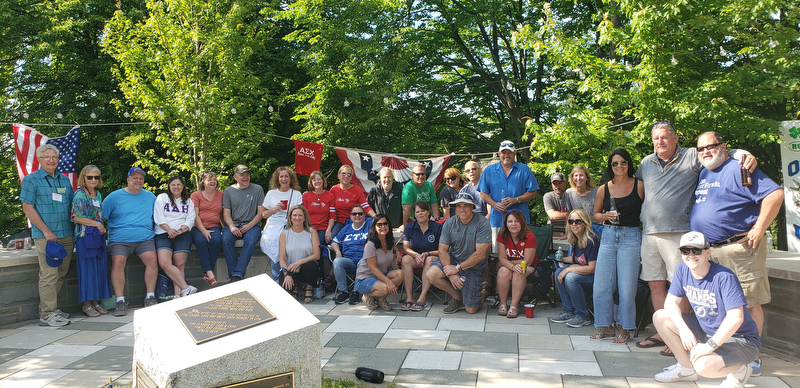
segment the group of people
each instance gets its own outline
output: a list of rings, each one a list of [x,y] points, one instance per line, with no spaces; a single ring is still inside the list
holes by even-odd
[[[439,201],[424,163],[412,167],[412,180],[403,185],[395,181],[390,169],[381,169],[378,183],[368,194],[352,183],[353,169],[346,164],[338,170],[339,183],[328,189],[325,176],[317,170],[309,176],[307,192],[301,193],[296,174],[285,166],[274,171],[268,193],[251,181],[248,166],[238,165],[232,174],[236,183],[219,192],[215,173],[204,172],[198,191],[189,196],[181,177],[170,177],[168,191],[157,196],[142,188],[146,173],[139,167],[130,168],[127,187],[116,191],[103,200],[97,189],[103,186],[99,168],[89,165],[80,172],[78,192],[73,193],[66,179],[55,172],[59,150],[46,145],[36,151],[42,169],[24,178],[21,198],[42,263],[40,287],[42,324],[58,326],[68,323],[64,313],[56,309],[55,298],[66,267],[46,268],[44,241],[58,242],[69,252],[76,246],[84,312],[89,316],[106,313],[96,301],[109,296],[109,286],[102,284],[106,252],[99,253],[91,236],[108,234],[108,253],[111,257],[111,284],[118,301],[115,314],[125,314],[124,267],[127,257],[136,253],[145,264],[146,306],[156,302],[152,296],[159,265],[174,282],[178,297],[197,291],[185,281],[183,269],[191,243],[195,244],[207,281],[216,285],[215,261],[222,246],[231,281],[242,280],[257,242],[270,259],[272,277],[289,291],[304,284],[304,301],[311,302],[313,288],[325,275],[318,259],[331,253],[332,268],[324,283],[337,282],[336,304],[364,302],[369,309],[392,309],[385,297],[403,284],[406,294],[402,310],[424,310],[430,285],[453,296],[444,313],[478,312],[488,294],[486,278],[489,251],[497,252],[498,314],[516,318],[529,271],[525,267],[537,265],[536,240],[530,230],[529,204],[540,188],[529,166],[517,161],[514,143],[503,140],[497,153],[501,161],[482,170],[476,161],[466,162],[463,175],[457,168],[446,168]],[[678,134],[667,121],[652,127],[653,152],[636,167],[629,153],[621,147],[612,151],[606,164],[604,185],[596,188],[587,168],[578,165],[568,174],[569,190],[563,173],[551,175],[552,190],[543,199],[550,223],[563,225],[570,251],[555,275],[565,311],[551,321],[579,327],[594,323],[597,331],[590,339],[626,344],[636,326],[635,301],[639,278],[649,284],[658,333],[636,344],[641,347],[663,346],[662,354],[674,355],[680,363],[656,377],[661,381],[678,381],[698,377],[685,371],[693,366],[700,375],[727,376],[741,382],[743,373],[729,364],[751,358],[749,353],[721,361],[715,359],[728,344],[746,338],[757,346],[745,377],[760,370],[757,349],[764,318],[761,306],[771,300],[766,275],[764,233],[780,209],[784,191],[756,168],[756,160],[746,151],[728,150],[721,135],[710,131],[699,136],[696,147],[678,147]],[[690,285],[707,266],[697,257],[713,260],[712,273],[733,273],[739,281],[716,298],[734,297],[735,301],[710,305]],[[690,310],[709,338],[689,339],[685,321]],[[415,269],[422,269],[422,291],[416,299],[411,291]],[[706,243],[685,243],[689,231],[699,232]],[[392,228],[402,226],[402,250],[396,246]],[[755,331],[748,327],[744,337],[736,329],[752,321]],[[715,352],[692,350],[705,341]],[[238,255],[234,244],[237,239],[245,240]],[[738,327],[724,317],[736,314]],[[746,301],[747,310],[739,302],[737,289]],[[614,294],[618,294],[618,313],[614,314]],[[354,275],[355,283],[348,284],[347,273]]]

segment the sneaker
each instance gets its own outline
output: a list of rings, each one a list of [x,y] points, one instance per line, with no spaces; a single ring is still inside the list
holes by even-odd
[[[193,286],[189,285],[187,289],[183,290],[181,290],[180,295],[182,297],[184,297],[193,294],[197,292],[197,288]]]
[[[364,297],[364,302],[366,306],[370,311],[375,310],[379,307],[377,301],[373,298]]]
[[[57,314],[66,319],[70,318],[70,314],[62,311],[60,309],[56,309],[56,314]]]
[[[748,379],[752,373],[752,368],[748,365],[743,365],[740,369],[733,373],[729,373],[726,378],[720,386],[722,388],[743,388]]]
[[[759,357],[757,359],[750,363],[749,364],[752,370],[751,377],[757,377],[761,375],[762,373],[762,361]]]
[[[576,316],[572,313],[565,311],[563,312],[557,316],[553,317],[550,318],[550,321],[554,323],[565,323],[569,321],[575,317]]]
[[[39,325],[42,326],[61,327],[70,324],[70,321],[57,313],[58,312],[53,313],[40,319]]]
[[[157,299],[153,296],[145,298],[144,303],[144,307],[148,307],[156,305],[158,303]]]
[[[584,318],[576,315],[573,318],[566,322],[566,326],[574,328],[578,328],[589,325],[593,322],[588,318],[589,317]]]
[[[465,308],[465,306],[461,300],[453,299],[449,302],[449,304],[444,309],[444,314],[449,314],[456,313],[456,312]]]
[[[335,304],[339,305],[344,303],[350,299],[350,295],[345,291],[341,292],[340,292],[338,296],[335,299]]]
[[[361,299],[361,295],[357,291],[353,291],[351,295],[350,293],[349,304],[352,305],[357,305]]]
[[[664,371],[655,375],[655,380],[659,382],[669,383],[674,382],[692,382],[698,380],[698,375],[694,369],[684,368],[679,362],[669,367],[663,369]]]
[[[127,311],[127,307],[126,303],[123,299],[122,301],[117,301],[116,304],[115,309],[113,313],[114,316],[122,316],[126,315]]]

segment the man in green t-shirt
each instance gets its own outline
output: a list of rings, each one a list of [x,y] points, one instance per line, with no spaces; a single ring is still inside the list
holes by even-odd
[[[402,195],[403,223],[408,222],[409,218],[414,219],[411,210],[413,204],[418,201],[422,201],[430,204],[434,221],[440,217],[438,203],[434,188],[432,183],[426,180],[427,176],[426,167],[424,164],[417,164],[412,171],[412,180],[404,185]]]

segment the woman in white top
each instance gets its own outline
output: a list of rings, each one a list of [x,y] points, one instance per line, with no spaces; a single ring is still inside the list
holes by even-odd
[[[155,236],[155,242],[159,264],[167,276],[172,280],[175,287],[175,297],[185,296],[196,292],[197,288],[188,284],[185,280],[184,268],[192,242],[190,231],[195,222],[195,213],[194,204],[191,200],[181,176],[174,175],[168,178],[168,191],[157,196],[154,206]]]
[[[289,219],[279,237],[279,246],[280,284],[289,292],[299,283],[305,283],[304,303],[309,303],[313,301],[313,289],[316,285],[319,275],[319,267],[316,263],[320,256],[319,236],[311,225],[307,210],[301,205],[294,205],[289,212]]]
[[[271,270],[273,278],[277,283],[279,279],[281,266],[279,264],[279,235],[287,223],[289,208],[302,203],[302,196],[296,174],[289,167],[278,167],[270,179],[270,189],[266,194],[262,206],[266,209],[262,213],[262,218],[267,219],[260,241],[261,250],[270,258]]]

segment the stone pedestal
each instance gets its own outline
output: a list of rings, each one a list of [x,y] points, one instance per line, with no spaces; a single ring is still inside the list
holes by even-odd
[[[286,292],[266,274],[255,277],[136,311],[134,317],[134,352],[133,357],[134,387],[218,387],[292,372],[295,387],[321,387],[321,347],[322,335],[319,320]],[[197,344],[176,315],[176,311],[242,292],[248,291],[275,316],[274,320]]]

